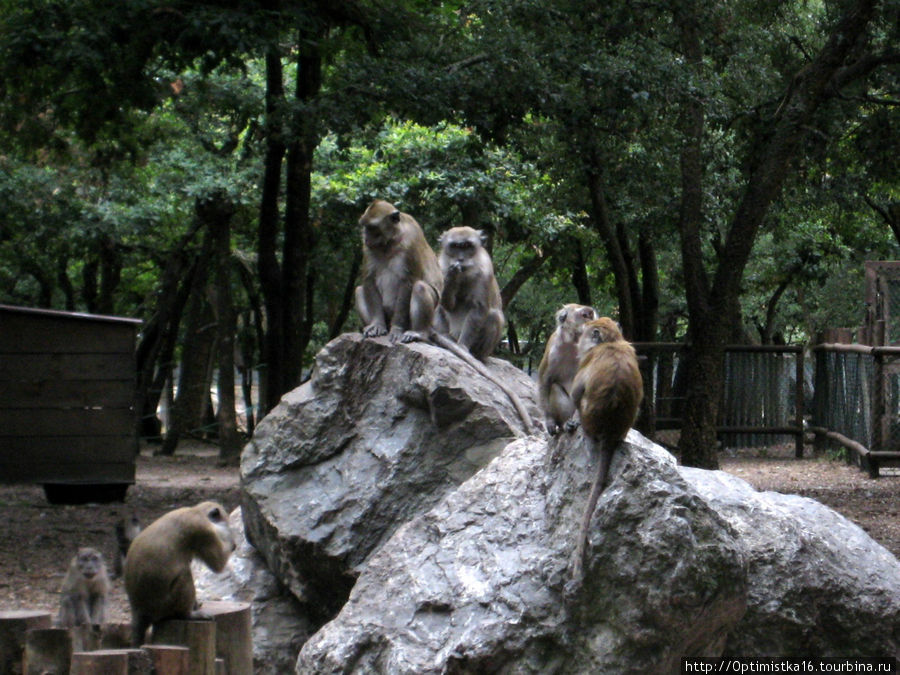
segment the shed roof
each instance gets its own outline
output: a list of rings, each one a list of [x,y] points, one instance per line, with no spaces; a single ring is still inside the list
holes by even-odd
[[[0,304],[0,313],[6,312],[56,318],[113,323],[125,323],[135,325],[141,325],[143,320],[124,317],[103,315],[45,309],[33,308]]]

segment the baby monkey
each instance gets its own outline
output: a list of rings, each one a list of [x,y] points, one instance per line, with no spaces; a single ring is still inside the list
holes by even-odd
[[[582,577],[583,560],[592,515],[607,478],[613,453],[635,421],[643,395],[643,383],[634,349],[623,337],[618,325],[607,316],[585,323],[578,347],[580,365],[574,379],[572,395],[584,432],[590,443],[592,456],[599,454],[599,464],[582,520],[578,543],[573,562],[573,581],[578,584]]]
[[[94,548],[85,547],[79,549],[71,560],[61,588],[61,598],[60,611],[56,624],[62,628],[71,628],[77,626],[91,626],[97,631],[105,622],[110,584],[102,554]]]

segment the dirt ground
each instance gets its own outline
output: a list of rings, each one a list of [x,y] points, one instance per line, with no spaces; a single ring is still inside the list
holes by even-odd
[[[111,569],[115,546],[113,530],[116,520],[133,509],[145,525],[169,510],[208,499],[219,500],[229,510],[239,505],[238,469],[216,467],[216,447],[193,444],[173,457],[153,457],[149,449],[142,451],[137,463],[136,484],[129,489],[125,504],[62,506],[47,503],[41,486],[0,484],[0,565],[0,609],[44,609],[56,613],[58,606],[58,591],[68,563],[78,546],[94,546],[103,552]],[[900,474],[872,480],[858,468],[828,459],[793,459],[788,452],[757,451],[722,455],[722,468],[760,489],[799,494],[820,500],[852,520],[900,558]],[[113,580],[109,622],[126,623],[130,618],[121,579]]]

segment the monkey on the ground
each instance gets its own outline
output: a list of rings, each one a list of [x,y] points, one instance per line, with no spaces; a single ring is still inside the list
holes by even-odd
[[[564,424],[569,433],[578,427],[573,417],[575,410],[575,405],[571,397],[572,385],[579,364],[578,351],[578,343],[584,323],[596,319],[595,310],[591,307],[577,304],[566,304],[556,314],[557,326],[547,341],[544,353],[538,369],[538,387],[539,401],[545,416],[545,428],[550,435],[556,435]]]
[[[490,256],[483,245],[482,232],[469,227],[455,227],[445,232],[441,237],[440,269],[444,278],[444,287],[434,319],[434,327],[430,335],[431,341],[456,355],[487,379],[499,387],[509,398],[520,417],[527,433],[532,431],[531,418],[518,396],[504,383],[492,375],[482,363],[494,350],[500,341],[505,320],[502,310],[502,300]]]
[[[412,216],[401,212],[393,205],[383,200],[374,200],[358,221],[362,229],[364,260],[363,282],[355,291],[356,309],[364,323],[363,337],[374,337],[389,334],[391,341],[409,342],[428,339],[443,286],[443,278],[435,254],[427,242],[421,227]]]
[[[115,525],[116,551],[116,557],[114,561],[114,577],[118,577],[122,576],[124,569],[124,563],[131,543],[141,531],[141,524],[136,514],[132,513],[121,518]]]
[[[91,626],[97,631],[105,622],[110,584],[102,554],[94,548],[84,547],[78,550],[71,560],[61,587],[60,612],[56,622],[59,627],[66,628],[77,626]]]
[[[455,227],[444,232],[440,238],[441,251],[438,260],[444,279],[444,287],[435,317],[435,328],[441,334],[448,335],[465,348],[476,358],[482,361],[494,351],[500,341],[505,323],[499,286],[496,280],[490,255],[484,247],[485,238],[483,233],[470,227]]]
[[[607,316],[585,323],[578,346],[580,365],[574,379],[572,397],[579,415],[583,431],[590,443],[592,457],[599,455],[599,464],[582,520],[578,542],[573,561],[573,579],[577,584],[581,580],[584,554],[592,515],[607,478],[614,450],[625,437],[636,419],[643,393],[642,379],[634,349],[623,337],[618,325]]]
[[[152,523],[137,536],[132,543],[125,561],[125,587],[132,613],[132,640],[135,647],[142,644],[148,627],[164,619],[208,618],[198,608],[190,563],[197,557],[215,572],[221,572],[235,548],[235,540],[228,524],[228,515],[219,503],[207,501],[192,507],[184,507],[168,512]]]

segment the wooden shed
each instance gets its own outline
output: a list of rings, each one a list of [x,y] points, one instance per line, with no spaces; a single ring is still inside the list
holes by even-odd
[[[140,320],[0,305],[0,481],[42,483],[50,502],[110,501],[124,498],[127,487],[135,481],[135,461],[138,450],[136,414],[134,405],[136,374],[135,355],[136,334]]]

